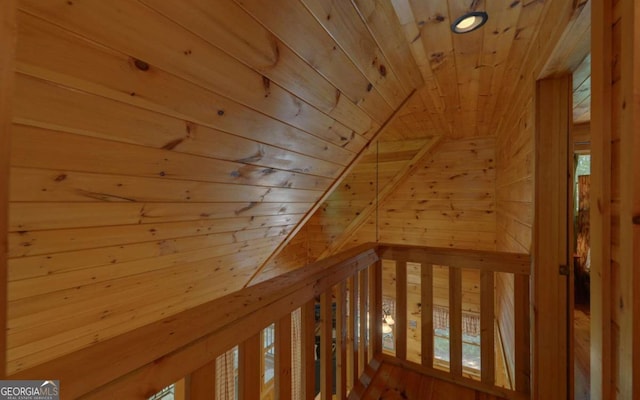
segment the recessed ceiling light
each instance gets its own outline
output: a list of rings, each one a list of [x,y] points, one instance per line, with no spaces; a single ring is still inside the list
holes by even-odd
[[[488,18],[488,14],[483,11],[473,11],[465,14],[456,19],[451,26],[451,30],[455,33],[461,34],[462,33],[467,33],[475,30],[479,28],[487,22]]]

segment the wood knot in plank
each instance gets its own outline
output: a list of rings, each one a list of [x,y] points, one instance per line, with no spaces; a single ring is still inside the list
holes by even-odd
[[[148,71],[150,68],[149,64],[143,61],[138,59],[134,59],[133,61],[136,68],[142,71]]]
[[[270,80],[268,77],[264,76],[262,76],[262,78],[263,88],[265,93],[265,97],[269,97],[270,93]]]

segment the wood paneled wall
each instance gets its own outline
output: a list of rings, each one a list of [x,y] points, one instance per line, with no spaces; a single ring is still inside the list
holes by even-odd
[[[275,258],[266,264],[255,278],[248,282],[249,286],[269,279],[273,277],[302,267],[313,261],[309,255],[309,240],[310,242],[309,230],[306,223],[294,237]]]
[[[386,243],[485,250],[494,250],[496,225],[495,208],[495,140],[491,138],[479,138],[472,140],[456,140],[442,142],[432,156],[421,161],[414,174],[404,181],[379,207],[378,215],[372,215],[349,243],[345,247],[370,241],[375,235],[377,225],[379,240]]]
[[[591,245],[592,356],[593,399],[613,399],[636,398],[640,395],[640,350],[638,309],[640,305],[640,234],[639,145],[640,119],[638,115],[640,104],[637,95],[640,85],[638,41],[640,37],[640,6],[634,1],[606,1],[597,3],[592,40],[592,72],[593,100],[591,129],[592,165],[591,198],[596,206],[591,208]]]
[[[152,0],[107,2],[22,0],[18,3],[18,38],[12,135],[8,254],[8,373],[14,373],[241,289],[334,182],[421,80],[406,43],[384,40],[391,32],[402,29],[393,17],[385,24],[365,19],[354,3],[341,3],[328,10],[317,1],[280,1],[277,7],[256,1],[182,1]],[[340,24],[325,18],[330,13]]]
[[[532,244],[534,195],[535,129],[535,83],[544,65],[549,58],[571,17],[574,13],[572,2],[549,2],[543,11],[542,23],[537,35],[526,39],[532,44],[521,56],[525,60],[519,67],[519,77],[511,87],[512,93],[511,101],[498,126],[496,138],[496,250],[500,251],[530,254]],[[503,342],[507,364],[513,377],[516,355],[512,353],[516,338],[516,328],[511,316],[518,300],[513,277],[498,273],[496,277],[496,317]]]

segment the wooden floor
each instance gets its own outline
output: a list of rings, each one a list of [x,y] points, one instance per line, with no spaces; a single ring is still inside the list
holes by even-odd
[[[383,363],[379,368],[371,383],[360,399],[367,400],[392,400],[396,399],[407,400],[451,399],[462,400],[501,400],[501,398],[491,395],[479,392],[434,378],[422,375],[416,372],[386,363]]]
[[[574,380],[575,400],[590,400],[590,316],[587,309],[583,310],[576,306],[574,313]]]

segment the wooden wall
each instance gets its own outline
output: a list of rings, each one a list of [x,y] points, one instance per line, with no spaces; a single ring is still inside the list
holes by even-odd
[[[312,262],[309,252],[309,243],[311,239],[307,224],[305,224],[279,254],[265,265],[262,269],[248,284],[252,285],[269,279],[273,277],[292,270],[300,268]]]
[[[519,77],[510,88],[511,105],[503,115],[497,128],[496,145],[496,250],[501,251],[530,254],[532,245],[534,194],[535,130],[535,82],[561,36],[573,13],[573,4],[569,2],[551,2],[542,10],[543,22],[537,35],[523,38],[531,45],[521,56],[525,61],[518,66]],[[516,356],[513,352],[516,339],[514,322],[511,318],[516,304],[515,284],[513,277],[498,273],[496,277],[496,316],[505,351],[505,359],[513,377]],[[515,68],[515,59],[510,59],[509,63],[514,64],[506,68]]]
[[[530,254],[531,249],[531,241],[533,226],[533,202],[534,184],[533,180],[534,158],[534,123],[533,84],[527,89],[531,97],[516,119],[497,137],[496,154],[496,249],[501,251]],[[508,368],[512,377],[515,370],[515,327],[513,318],[514,310],[514,278],[513,274],[495,273],[496,285],[496,314]]]
[[[476,139],[443,141],[432,156],[425,159],[418,164],[414,173],[409,177],[380,205],[378,214],[379,222],[373,214],[345,247],[368,241],[375,237],[376,223],[380,242],[388,243],[487,250],[494,250],[496,229],[495,210],[495,140],[491,138],[480,138]]]
[[[640,394],[640,377],[639,342],[640,320],[637,316],[640,305],[640,275],[637,270],[640,263],[640,193],[638,179],[640,172],[638,157],[640,153],[639,137],[640,127],[638,92],[640,85],[638,41],[640,37],[640,8],[635,1],[606,1],[596,3],[592,43],[592,152],[591,198],[593,205],[590,217],[591,222],[592,342],[592,386],[594,399],[614,399],[637,398]]]
[[[148,0],[131,2],[23,0],[19,2],[11,156],[8,256],[8,373],[15,373],[240,289],[336,180],[422,79],[405,45],[383,40],[400,26],[365,21],[352,3],[339,3],[328,9],[322,1],[281,1],[278,9],[257,1],[184,1]],[[326,21],[327,12],[342,23]]]

